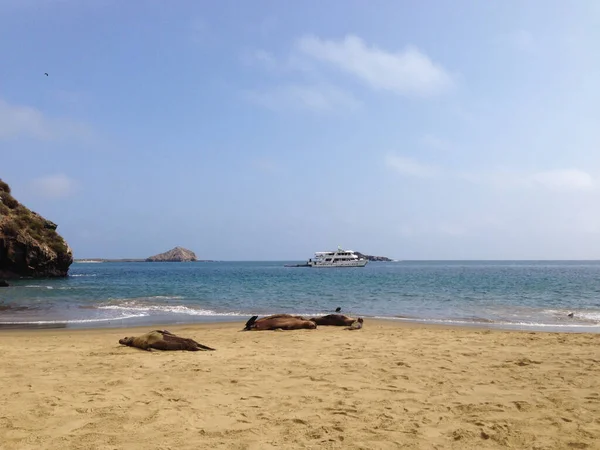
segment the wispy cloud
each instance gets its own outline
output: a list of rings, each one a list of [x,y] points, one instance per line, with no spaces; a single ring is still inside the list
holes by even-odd
[[[387,156],[385,161],[387,166],[404,176],[408,176],[420,178],[430,178],[438,176],[442,173],[439,168],[424,164],[412,158],[390,154]]]
[[[248,66],[261,68],[275,75],[298,76],[298,77],[310,75],[312,79],[318,79],[322,78],[319,74],[314,62],[295,53],[291,53],[283,57],[279,57],[270,52],[263,49],[245,51],[241,56],[242,63]]]
[[[361,103],[350,94],[333,86],[324,84],[312,85],[290,84],[259,90],[253,90],[246,92],[247,98],[252,102],[276,111],[293,109],[300,110],[308,110],[317,112],[328,113],[338,110],[346,111],[357,109]]]
[[[301,107],[315,111],[330,111],[334,109],[355,110],[361,104],[354,95],[341,88],[338,77],[330,71],[332,67],[355,78],[373,89],[389,91],[402,96],[430,96],[442,93],[452,87],[454,82],[450,74],[440,65],[435,63],[426,55],[414,47],[406,47],[403,51],[395,53],[383,50],[377,47],[367,45],[360,37],[349,35],[340,40],[327,40],[312,36],[305,36],[297,40],[286,56],[277,56],[268,51],[261,49],[245,52],[240,59],[248,66],[259,67],[280,78],[277,86],[263,90],[252,90],[245,96],[257,104],[276,110],[292,107]]]
[[[442,167],[438,167],[425,164],[413,158],[392,154],[388,154],[385,158],[386,165],[402,176],[421,178],[439,178],[452,179],[500,189],[524,189],[539,188],[556,192],[590,191],[598,187],[598,180],[590,173],[577,169],[561,169],[528,173],[517,170],[487,170],[455,171]]]
[[[74,193],[77,184],[74,180],[63,174],[57,174],[40,177],[31,181],[31,187],[34,194],[45,198],[54,199],[67,197]]]
[[[532,183],[554,191],[583,191],[590,190],[596,187],[596,182],[592,176],[588,173],[577,169],[566,169],[562,170],[554,170],[535,173],[529,176],[529,178]]]
[[[243,53],[241,57],[242,62],[248,65],[254,66],[258,66],[270,71],[278,71],[282,68],[282,63],[271,53],[262,49],[257,50],[249,51]]]
[[[429,96],[439,94],[449,89],[453,84],[452,76],[440,65],[434,62],[425,54],[415,47],[409,46],[399,52],[386,51],[375,46],[369,46],[361,38],[354,35],[349,35],[341,40],[326,40],[313,36],[305,36],[297,42],[296,47],[298,51],[312,58],[329,64],[343,71],[356,77],[374,89],[390,91],[400,95]]]
[[[65,118],[53,118],[47,116],[34,107],[18,105],[12,105],[0,99],[0,140],[21,137],[26,137],[46,141],[73,138],[84,138],[90,135],[90,128],[84,124]]]

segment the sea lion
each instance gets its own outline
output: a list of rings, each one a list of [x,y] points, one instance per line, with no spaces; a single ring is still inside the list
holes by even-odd
[[[245,325],[244,331],[256,330],[256,331],[280,329],[285,330],[308,329],[316,329],[317,325],[313,321],[305,319],[301,316],[295,316],[287,314],[276,314],[258,319],[258,316],[254,316],[249,319]]]
[[[329,326],[349,326],[353,324],[356,320],[355,318],[351,318],[341,314],[331,314],[320,317],[316,317],[309,319],[314,322],[318,325]]]
[[[212,351],[215,349],[200,344],[192,339],[181,337],[173,334],[166,330],[155,330],[137,337],[126,337],[119,340],[120,344],[150,351],[151,349],[166,350]]]
[[[345,328],[345,330],[358,330],[362,328],[363,324],[363,320],[362,318],[358,318],[355,322],[348,327]]]

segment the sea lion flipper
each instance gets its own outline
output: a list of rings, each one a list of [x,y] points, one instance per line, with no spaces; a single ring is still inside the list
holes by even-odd
[[[203,345],[190,338],[184,338],[176,335],[168,334],[163,336],[163,340],[156,343],[158,344],[166,350],[186,350],[190,351],[209,350],[215,350],[211,348]]]
[[[246,323],[244,329],[245,330],[250,330],[258,318],[258,316],[252,316]]]
[[[215,349],[213,348],[211,348],[207,346],[197,343],[197,345],[200,349],[208,351],[215,351]]]

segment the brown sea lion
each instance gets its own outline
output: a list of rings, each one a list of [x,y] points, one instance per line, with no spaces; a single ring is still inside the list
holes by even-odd
[[[345,328],[345,330],[357,330],[362,328],[363,324],[363,320],[362,318],[358,318],[355,322],[348,327]]]
[[[330,314],[320,317],[316,317],[309,319],[314,322],[318,325],[329,326],[349,326],[357,320],[355,318],[351,318],[341,314]]]
[[[200,344],[192,339],[181,337],[173,334],[166,330],[155,330],[137,337],[126,337],[119,340],[120,344],[150,351],[151,349],[166,350],[208,351],[213,351],[214,349]]]
[[[244,331],[255,330],[259,331],[280,329],[285,330],[308,329],[315,329],[318,327],[315,323],[300,316],[296,316],[285,314],[278,314],[269,316],[258,319],[258,316],[252,316],[245,325]]]

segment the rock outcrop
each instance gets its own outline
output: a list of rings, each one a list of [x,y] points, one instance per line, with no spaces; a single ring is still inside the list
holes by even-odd
[[[182,262],[197,261],[196,255],[190,250],[180,247],[176,247],[168,251],[148,258],[147,257],[146,261],[153,262]]]
[[[56,231],[57,225],[25,207],[12,196],[8,185],[0,179],[0,279],[24,277],[66,277],[73,260],[72,252],[65,240]]]
[[[355,252],[358,256],[360,258],[365,258],[369,260],[370,261],[386,261],[388,262],[393,261],[393,260],[387,257],[381,256],[375,256],[363,254],[359,252]]]

